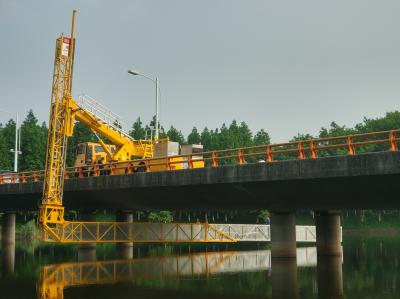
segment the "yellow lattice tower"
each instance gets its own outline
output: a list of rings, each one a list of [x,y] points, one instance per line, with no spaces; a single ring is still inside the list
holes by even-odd
[[[43,232],[51,234],[55,239],[59,239],[62,225],[64,221],[63,195],[64,175],[67,141],[66,129],[68,120],[66,119],[68,114],[66,110],[68,101],[71,96],[73,63],[74,55],[74,31],[76,10],[73,10],[71,36],[67,37],[62,34],[56,41],[55,57],[54,66],[51,99],[48,138],[48,143],[46,157],[46,164],[43,188],[43,195],[40,210],[39,222]]]

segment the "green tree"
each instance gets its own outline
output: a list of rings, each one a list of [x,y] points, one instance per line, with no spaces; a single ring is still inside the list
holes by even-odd
[[[38,121],[34,114],[32,110],[29,110],[27,115],[20,128],[21,136],[21,149],[22,153],[20,157],[20,170],[24,171],[33,170],[44,169],[45,159],[45,153],[47,140],[47,136],[44,132],[43,128],[38,125]]]
[[[240,126],[238,127],[237,136],[238,136],[236,141],[237,147],[249,147],[253,145],[253,139],[252,132],[248,126],[245,122],[241,122]]]
[[[146,135],[145,129],[142,125],[142,122],[139,116],[136,121],[133,123],[132,128],[129,133],[130,136],[137,140],[141,139],[145,139],[145,135]]]
[[[15,121],[11,118],[2,129],[1,132],[3,137],[4,147],[4,153],[2,150],[1,155],[3,156],[2,159],[4,163],[4,170],[13,170],[14,156],[14,154],[10,150],[15,148]]]
[[[173,216],[171,211],[159,211],[155,212],[150,212],[148,216],[148,218],[150,221],[159,222],[169,223],[173,221]]]
[[[196,127],[193,127],[193,128],[190,134],[188,135],[187,140],[188,144],[201,144],[201,136],[198,131]]]
[[[177,142],[182,145],[183,144],[185,144],[185,140],[183,134],[182,135],[181,131],[177,130],[175,127],[171,126],[169,130],[167,131],[167,135],[169,138],[169,140]]]
[[[253,144],[256,145],[263,145],[270,144],[270,137],[268,133],[263,129],[262,129],[256,133],[253,139]]]
[[[8,144],[4,135],[4,129],[2,126],[0,129],[0,171],[3,170],[7,170],[7,171],[11,170],[12,166],[12,164],[9,155],[10,149]]]
[[[211,133],[207,127],[205,127],[202,132],[201,134],[201,138],[202,144],[204,148],[205,151],[210,151],[211,149],[211,142],[212,136],[211,138]]]

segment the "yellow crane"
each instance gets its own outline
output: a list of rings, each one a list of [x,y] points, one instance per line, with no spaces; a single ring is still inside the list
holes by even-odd
[[[229,242],[237,241],[208,223],[182,224],[143,223],[133,222],[90,222],[68,221],[64,219],[63,195],[64,177],[67,143],[67,138],[72,136],[75,120],[79,120],[87,125],[93,130],[103,135],[116,144],[116,151],[109,154],[113,160],[126,161],[134,157],[147,157],[152,155],[152,141],[136,141],[122,134],[115,125],[108,123],[91,112],[80,107],[71,95],[75,41],[75,20],[76,12],[74,9],[72,17],[71,37],[62,34],[56,41],[49,124],[45,171],[43,182],[43,195],[40,206],[39,217],[39,224],[42,235],[42,240],[47,241],[70,243],[97,242]],[[101,141],[106,152],[108,147]]]

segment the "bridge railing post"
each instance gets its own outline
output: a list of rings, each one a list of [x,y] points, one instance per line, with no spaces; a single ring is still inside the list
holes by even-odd
[[[241,148],[242,149],[238,149],[238,160],[240,165],[244,164],[246,163],[244,158],[243,149]]]
[[[353,143],[353,138],[352,136],[348,136],[347,139],[347,145],[348,155],[355,155],[356,151]]]
[[[271,145],[267,145],[266,148],[266,161],[268,162],[272,162],[273,160],[273,155]]]
[[[213,167],[217,167],[218,165],[218,158],[216,153],[215,152],[214,150],[211,155],[211,166]]]
[[[313,142],[315,141],[310,141],[309,145],[310,147],[311,154],[311,158],[317,158],[318,156],[318,154],[315,143]]]
[[[398,146],[397,142],[396,133],[394,131],[390,131],[389,135],[390,151],[398,151]]]
[[[306,156],[305,153],[303,142],[300,141],[298,144],[298,158],[301,159],[305,159]]]

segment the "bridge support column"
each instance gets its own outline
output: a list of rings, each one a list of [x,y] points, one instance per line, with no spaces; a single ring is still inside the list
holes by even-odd
[[[318,256],[317,261],[317,274],[318,296],[319,299],[343,299],[343,290],[342,267],[342,256]]]
[[[333,256],[340,256],[342,252],[341,243],[341,235],[340,216],[340,212],[336,211],[321,211],[316,213],[316,231],[317,253],[318,255]]]
[[[271,237],[272,259],[277,257],[281,258],[296,258],[296,235],[295,214],[292,212],[281,213],[275,212],[271,212]]]
[[[272,292],[273,298],[286,299],[295,299],[299,297],[298,289],[297,276],[297,263],[296,258],[271,258],[271,272]]]
[[[117,254],[119,258],[124,259],[132,259],[133,257],[133,243],[131,242],[126,242],[122,243],[117,243],[116,246]],[[133,222],[133,212],[131,211],[117,211],[116,216],[116,221],[119,222]],[[132,235],[132,232],[130,232],[130,235]]]
[[[96,245],[95,241],[90,243],[81,243],[78,249],[78,261],[81,262],[92,261],[96,261],[97,258],[96,253]],[[94,221],[96,220],[95,213],[94,211],[79,211],[78,217],[80,221]]]

